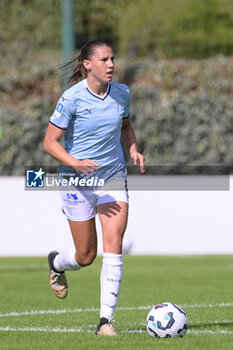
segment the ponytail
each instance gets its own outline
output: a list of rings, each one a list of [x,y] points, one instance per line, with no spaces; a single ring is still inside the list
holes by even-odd
[[[103,46],[109,46],[109,45],[102,41],[98,40],[93,40],[95,41],[90,41],[88,42],[81,48],[80,55],[71,61],[62,66],[62,67],[66,67],[75,62],[77,62],[70,77],[67,78],[67,82],[70,84],[75,84],[79,82],[81,80],[87,78],[88,74],[88,72],[86,68],[85,68],[83,64],[83,60],[90,60],[93,55],[96,48],[96,47]]]
[[[74,68],[71,76],[69,78],[68,76],[67,82],[71,84],[75,84],[81,80],[86,78],[87,76],[87,71],[82,62],[83,62],[80,55],[76,59],[71,62],[72,63],[76,61],[78,61],[77,62]]]

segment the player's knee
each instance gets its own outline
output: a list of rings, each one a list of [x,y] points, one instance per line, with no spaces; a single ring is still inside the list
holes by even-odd
[[[92,251],[85,253],[81,253],[77,254],[76,252],[76,259],[79,264],[79,265],[83,266],[87,266],[92,264],[95,259],[97,254],[96,251]]]

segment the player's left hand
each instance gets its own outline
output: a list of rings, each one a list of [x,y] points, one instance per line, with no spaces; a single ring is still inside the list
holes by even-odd
[[[134,162],[134,165],[138,165],[140,167],[140,171],[142,174],[145,173],[145,159],[143,155],[138,152],[134,152],[131,156]]]

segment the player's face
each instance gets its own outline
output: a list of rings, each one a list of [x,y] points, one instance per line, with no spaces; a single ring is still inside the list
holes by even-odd
[[[88,69],[88,77],[91,77],[97,80],[98,82],[103,83],[107,83],[111,81],[113,76],[114,66],[114,55],[112,49],[108,46],[100,46],[95,49],[93,56],[92,56],[90,61],[88,60],[84,61],[84,66],[85,64],[86,69]]]

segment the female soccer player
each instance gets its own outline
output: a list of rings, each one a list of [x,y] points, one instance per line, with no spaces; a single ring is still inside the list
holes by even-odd
[[[53,251],[49,253],[48,258],[50,270],[50,287],[57,297],[66,298],[68,291],[67,281],[65,275],[65,270],[78,270],[93,263],[97,253],[97,238],[95,222],[95,217],[97,213],[101,224],[103,240],[103,263],[101,273],[101,296],[100,321],[96,331],[96,335],[116,335],[111,323],[119,294],[122,272],[122,242],[127,223],[128,211],[128,197],[126,183],[126,168],[121,144],[121,140],[127,147],[135,165],[139,165],[141,173],[145,173],[144,158],[137,150],[134,131],[130,123],[130,94],[127,86],[112,81],[114,66],[114,56],[112,48],[102,41],[90,41],[82,48],[72,75],[69,80],[74,85],[63,93],[50,120],[44,141],[44,149],[60,163],[59,170],[60,176],[67,178],[70,174],[83,179],[84,181],[93,176],[97,179],[103,179],[104,187],[97,186],[80,188],[81,186],[61,190],[62,204],[62,209],[68,220],[74,242],[74,246],[70,250],[61,252]],[[58,142],[64,134],[65,140],[65,148]]]

